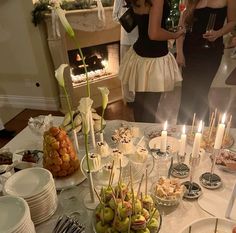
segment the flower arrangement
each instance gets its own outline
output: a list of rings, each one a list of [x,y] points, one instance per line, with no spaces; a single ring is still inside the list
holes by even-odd
[[[73,139],[73,143],[77,153],[79,152],[79,146],[77,137],[75,124],[74,122],[72,108],[70,103],[68,94],[65,86],[64,75],[64,69],[69,65],[67,64],[61,64],[57,70],[55,72],[55,76],[58,82],[59,86],[63,89],[67,104],[71,121],[72,127]]]
[[[103,141],[103,121],[105,110],[107,106],[108,102],[109,89],[106,87],[98,87],[98,88],[100,91],[102,95],[102,109],[101,124],[101,130],[100,135],[102,143]]]
[[[87,87],[87,97],[81,98],[79,104],[78,109],[80,112],[82,120],[82,130],[84,135],[86,159],[87,165],[87,175],[89,183],[91,204],[95,202],[94,196],[94,192],[92,175],[89,163],[89,155],[88,140],[88,136],[89,132],[93,132],[92,133],[93,144],[95,148],[95,141],[91,109],[93,102],[90,98],[90,85],[86,65],[84,57],[82,51],[78,42],[75,36],[73,29],[66,18],[64,10],[60,7],[60,3],[58,1],[54,1],[52,6],[55,12],[58,16],[61,22],[69,37],[74,41],[76,45],[83,63],[83,65],[86,77]],[[65,94],[69,110],[72,123],[72,127],[74,128],[72,109],[69,101],[68,94],[65,87],[64,79],[63,74],[64,70],[68,65],[63,63],[55,72],[56,78],[59,84],[63,89]],[[101,134],[103,127],[103,119],[104,113],[108,103],[109,90],[105,87],[98,88],[100,89],[102,96],[102,107],[101,130]]]
[[[51,8],[53,7],[53,1],[49,0],[39,0],[34,4],[34,8],[32,12],[31,13],[32,17],[32,21],[35,26],[36,26],[42,22],[44,18],[44,14],[48,12],[48,13],[51,12]],[[61,0],[60,3],[62,9],[67,10],[87,9],[90,9],[95,2],[96,1],[84,0]],[[102,0],[102,3],[104,7],[113,5],[113,1],[111,0]]]

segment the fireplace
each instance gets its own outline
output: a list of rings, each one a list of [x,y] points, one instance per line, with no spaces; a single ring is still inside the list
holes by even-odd
[[[101,105],[101,95],[97,87],[106,86],[110,89],[109,101],[113,102],[122,98],[120,83],[117,77],[119,66],[119,52],[120,26],[112,20],[112,13],[113,7],[105,7],[106,24],[98,19],[98,12],[96,8],[91,9],[67,11],[66,16],[72,27],[75,32],[77,38],[84,55],[90,81],[91,97],[94,101],[93,108],[97,107]],[[65,63],[70,65],[70,68],[64,72],[66,88],[70,94],[70,100],[74,109],[78,104],[79,99],[87,95],[84,70],[81,59],[73,40],[67,36],[63,27],[59,24],[60,36],[54,34],[52,28],[53,30],[51,16],[49,13],[45,18],[49,49],[53,60],[54,68],[57,69],[61,64]],[[66,100],[62,90],[60,90],[60,94],[61,110],[65,112],[67,109]]]
[[[82,51],[84,56],[90,82],[94,82],[115,77],[117,76],[119,67],[119,41],[115,42],[98,45],[82,48]],[[70,73],[73,87],[80,86],[86,84],[86,77],[84,68],[82,60],[77,49],[73,50],[69,50],[68,55],[70,67]]]

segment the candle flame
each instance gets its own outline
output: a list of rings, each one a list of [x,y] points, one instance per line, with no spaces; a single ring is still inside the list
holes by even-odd
[[[186,126],[184,125],[182,129],[182,133],[185,134],[186,132]]]
[[[202,128],[203,124],[202,119],[199,124],[198,131],[199,134],[202,130]]]
[[[167,121],[165,121],[163,129],[165,132],[167,129]]]
[[[224,124],[226,119],[226,113],[224,113],[222,119],[222,124]]]

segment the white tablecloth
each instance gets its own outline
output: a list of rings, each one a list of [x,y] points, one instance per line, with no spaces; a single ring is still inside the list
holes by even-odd
[[[160,212],[163,214],[163,220],[161,229],[160,233],[164,233],[177,232],[193,221],[202,218],[212,216],[201,208],[196,200],[191,201],[183,200],[177,207],[173,208],[169,207]],[[4,147],[11,149],[9,150],[13,152],[19,149],[34,149],[39,146],[39,142],[40,140],[39,136],[34,135],[28,127],[23,130]],[[203,188],[203,195],[212,192],[217,195],[222,195],[222,191],[224,194],[226,199],[228,199],[233,188],[233,186],[236,181],[236,174],[228,173],[222,171],[216,168],[215,173],[219,174],[222,179],[224,185],[219,189],[214,191]],[[63,213],[63,209],[59,204],[58,210],[50,220],[36,227],[37,233],[44,233],[51,232],[55,223],[56,219]],[[205,172],[210,170],[211,163],[209,157],[210,156],[206,154],[201,158],[201,162],[199,166],[194,177],[195,181],[199,183],[199,178],[201,174]],[[108,121],[105,132],[107,137],[110,132],[108,130],[115,127],[113,126],[118,124],[118,121]],[[130,123],[133,125],[139,126],[142,132],[144,129],[155,124],[139,123]],[[79,187],[82,193],[84,190],[86,193],[87,185],[85,180]],[[61,117],[54,117],[54,124],[59,125],[63,118]],[[236,137],[236,129],[231,129],[231,133],[235,139]],[[191,147],[188,145],[187,150],[188,155],[191,151]],[[87,225],[91,225],[90,220],[92,219],[88,217]],[[88,216],[92,216],[92,212],[88,210]],[[232,149],[236,149],[235,144]],[[88,230],[87,232],[92,232],[92,230]],[[149,187],[149,189],[151,185],[151,181]]]

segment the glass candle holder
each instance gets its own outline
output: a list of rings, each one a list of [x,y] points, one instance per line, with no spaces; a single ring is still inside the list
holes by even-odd
[[[202,186],[209,189],[217,189],[222,185],[222,181],[220,177],[220,176],[214,173],[216,160],[217,157],[221,151],[221,149],[214,149],[212,155],[212,163],[210,172],[206,172],[200,176],[200,181]]]

